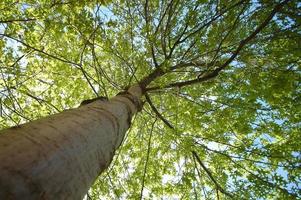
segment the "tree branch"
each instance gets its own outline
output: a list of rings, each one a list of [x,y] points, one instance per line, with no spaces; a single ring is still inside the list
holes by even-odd
[[[174,128],[169,122],[169,121],[164,118],[159,112],[153,104],[148,94],[146,92],[145,94],[146,100],[149,104],[152,109],[156,114],[158,118],[162,120],[169,128],[174,129]]]
[[[140,198],[138,199],[142,200],[144,187],[145,183],[145,179],[146,175],[147,167],[149,159],[150,152],[151,146],[151,142],[154,126],[157,120],[156,118],[152,125],[150,134],[149,138],[148,143],[147,155],[145,163],[143,176],[142,181],[142,185],[140,193]]]
[[[4,20],[0,20],[0,23],[7,23],[22,22],[28,22],[37,20],[34,18],[29,18],[27,19],[12,19]]]
[[[239,45],[230,58],[223,64],[212,72],[207,74],[207,75],[200,77],[200,75],[195,79],[190,80],[186,81],[172,83],[168,85],[162,87],[158,87],[146,88],[146,91],[150,91],[160,89],[164,89],[176,87],[181,87],[198,83],[204,82],[216,77],[219,73],[221,71],[229,65],[237,56],[246,44],[251,40],[264,28],[265,28],[277,12],[290,0],[286,0],[276,5],[267,18],[256,28],[254,32],[253,32],[246,38],[242,40],[239,44]]]
[[[50,54],[42,50],[32,46],[18,39],[13,37],[6,34],[4,34],[0,33],[0,36],[6,37],[11,39],[19,43],[20,43],[28,48],[29,48],[35,51],[43,54],[54,59],[67,63],[73,65],[78,66],[78,63],[73,62],[57,56],[55,55]]]
[[[239,53],[247,43],[251,40],[264,28],[265,28],[274,16],[282,7],[284,5],[289,1],[291,0],[286,0],[281,3],[277,4],[267,18],[256,28],[254,32],[253,32],[245,39],[241,41],[238,47],[229,59],[220,67],[216,69],[213,73],[217,76],[220,71],[222,70],[236,58]]]
[[[241,4],[245,1],[247,0],[242,0],[238,2],[221,11],[220,13],[216,15],[212,18],[206,23],[202,25],[194,31],[189,34],[184,38],[181,40],[177,41],[174,45],[174,47],[184,42],[190,37],[194,35],[200,31],[207,26],[209,26],[209,25],[220,17],[227,12],[233,8]]]
[[[195,157],[197,161],[207,174],[211,180],[215,185],[218,190],[224,194],[232,198],[233,198],[233,195],[232,195],[223,189],[215,179],[209,169],[204,165],[195,151],[192,151],[193,156]]]

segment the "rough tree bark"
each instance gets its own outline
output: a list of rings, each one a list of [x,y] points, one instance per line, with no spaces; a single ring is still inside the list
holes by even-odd
[[[97,176],[108,167],[114,155],[115,150],[119,147],[129,126],[133,115],[139,110],[141,94],[141,88],[138,86],[132,86],[126,94],[118,95],[107,101],[98,101],[35,121],[19,126],[4,130],[0,132],[0,199],[82,199],[85,194]]]

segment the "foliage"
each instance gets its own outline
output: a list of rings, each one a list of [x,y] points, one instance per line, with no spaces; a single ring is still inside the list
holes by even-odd
[[[301,198],[301,172],[300,168],[301,150],[300,58],[301,54],[300,5],[297,1],[254,1],[194,0],[96,1],[65,1],[61,0],[17,1],[4,0],[0,4],[0,67],[1,129],[78,106],[82,100],[96,96],[113,96],[120,91],[142,80],[157,69],[163,70],[161,75],[156,77],[146,87],[147,93],[143,110],[135,117],[131,128],[109,169],[97,179],[89,191],[88,197],[106,199],[289,199]]]

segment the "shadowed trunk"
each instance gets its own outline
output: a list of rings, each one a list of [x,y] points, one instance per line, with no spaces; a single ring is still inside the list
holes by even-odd
[[[118,95],[107,101],[103,101],[99,100],[86,105],[19,126],[0,131],[0,199],[82,199],[85,194],[98,175],[108,167],[114,155],[115,151],[121,144],[125,134],[129,127],[133,115],[139,110],[141,93],[140,87],[136,86],[130,88],[126,94]]]

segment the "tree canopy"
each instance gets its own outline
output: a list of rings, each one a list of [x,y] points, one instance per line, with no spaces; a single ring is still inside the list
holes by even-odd
[[[301,91],[300,84],[301,28],[300,3],[296,0],[260,0],[256,1],[242,0],[145,0],[93,1],[37,0],[19,1],[3,0],[0,4],[0,89],[1,129],[20,124],[78,106],[83,100],[100,96],[111,97],[149,76],[142,84],[146,91],[143,110],[137,114],[127,135],[108,170],[98,177],[88,193],[87,198],[102,199],[301,199],[301,125]]]

